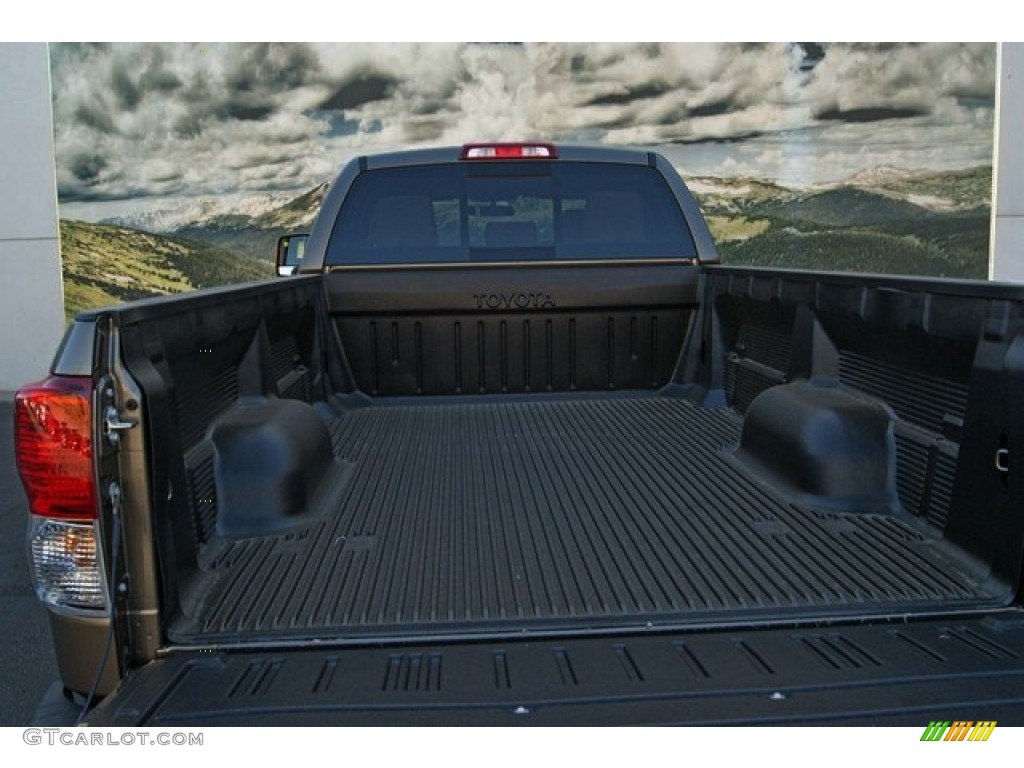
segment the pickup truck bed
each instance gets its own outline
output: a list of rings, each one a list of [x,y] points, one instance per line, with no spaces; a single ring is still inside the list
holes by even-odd
[[[599,397],[556,396],[497,402],[423,400],[400,404],[374,402],[328,418],[339,481],[305,523],[277,535],[210,543],[203,573],[193,587],[203,598],[170,628],[176,642],[232,643],[289,638],[369,638],[486,635],[667,626],[701,626],[971,610],[996,606],[1008,598],[1006,587],[984,583],[984,573],[944,541],[937,530],[910,517],[822,511],[790,499],[735,458],[743,418],[731,408],[709,409],[679,397],[634,393]]]
[[[125,498],[151,498],[156,547],[161,554],[165,635],[174,648],[309,645],[565,636],[581,632],[680,631],[983,614],[1014,603],[1022,556],[1014,474],[999,471],[1000,452],[1017,442],[1016,289],[888,279],[866,288],[858,278],[679,266],[651,305],[618,309],[614,292],[594,310],[537,308],[524,318],[510,313],[450,312],[447,291],[464,279],[486,284],[506,278],[502,269],[463,267],[446,275],[416,273],[420,290],[400,301],[388,297],[411,277],[401,272],[341,273],[139,304],[112,314],[126,369],[145,399],[151,442],[138,430],[130,432],[151,467],[148,490],[127,462]],[[700,290],[705,315],[690,322],[689,344],[669,356],[656,343],[630,351],[631,315],[685,318]],[[519,349],[501,344],[507,327],[551,328]],[[479,346],[445,346],[453,327],[478,328]],[[524,349],[550,358],[552,374],[525,374]],[[417,391],[485,382],[485,392],[438,394]],[[555,288],[572,299],[588,281],[568,275]],[[632,385],[621,389],[602,377],[614,366]],[[603,284],[632,286],[646,266]],[[678,361],[673,369],[651,364],[654,354]],[[546,377],[555,383],[547,390],[524,391]],[[645,389],[639,371],[661,370]],[[401,308],[384,317],[374,303]]]
[[[1018,467],[1024,436],[1024,291],[1019,286],[719,266],[697,206],[667,161],[652,153],[539,146],[506,162],[496,154],[526,150],[503,145],[358,158],[344,168],[324,201],[296,278],[126,304],[76,317],[51,373],[18,413],[32,445],[79,462],[73,521],[33,516],[35,549],[98,581],[111,608],[52,613],[65,687],[88,692],[98,660],[108,660],[97,692],[108,695],[92,722],[508,722],[525,711],[523,722],[913,722],[915,718],[1020,720],[1024,475]],[[51,401],[71,410],[69,425],[49,411]],[[38,504],[55,503],[45,486]]]

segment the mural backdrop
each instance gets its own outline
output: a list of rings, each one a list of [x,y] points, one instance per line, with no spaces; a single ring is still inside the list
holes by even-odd
[[[995,44],[219,44],[52,44],[51,55],[67,312],[126,299],[271,275],[269,256],[278,234],[309,227],[327,185],[346,159],[365,152],[490,140],[533,138],[657,148],[675,164],[700,200],[727,263],[954,276],[986,277],[988,252],[995,71]]]

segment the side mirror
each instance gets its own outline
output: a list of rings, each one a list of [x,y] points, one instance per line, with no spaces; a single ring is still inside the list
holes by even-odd
[[[275,267],[277,276],[292,276],[301,265],[307,240],[310,236],[306,234],[291,234],[283,236],[278,239],[275,257]]]

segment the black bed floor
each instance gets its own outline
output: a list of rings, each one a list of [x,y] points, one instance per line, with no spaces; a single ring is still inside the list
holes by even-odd
[[[999,603],[930,532],[907,518],[818,512],[791,502],[741,469],[730,453],[739,439],[740,417],[728,410],[708,410],[681,399],[639,395],[604,399],[555,399],[506,403],[423,403],[373,406],[351,411],[335,423],[336,456],[353,469],[336,503],[307,526],[287,534],[227,543],[211,559],[196,592],[205,595],[192,616],[181,617],[171,628],[177,640],[282,639],[292,637],[365,638],[399,633],[416,636],[652,626],[690,626],[749,621],[781,621],[955,610]]]

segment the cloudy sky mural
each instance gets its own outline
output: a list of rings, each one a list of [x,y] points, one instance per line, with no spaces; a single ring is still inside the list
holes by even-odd
[[[556,141],[659,146],[686,175],[757,176],[795,185],[837,181],[874,166],[943,170],[991,164],[995,51],[993,44],[395,44],[53,44],[51,48],[60,201],[70,216],[95,220],[129,210],[171,207],[200,199],[238,200],[245,196],[308,189],[332,177],[347,159],[363,152],[488,140],[542,137]]]

